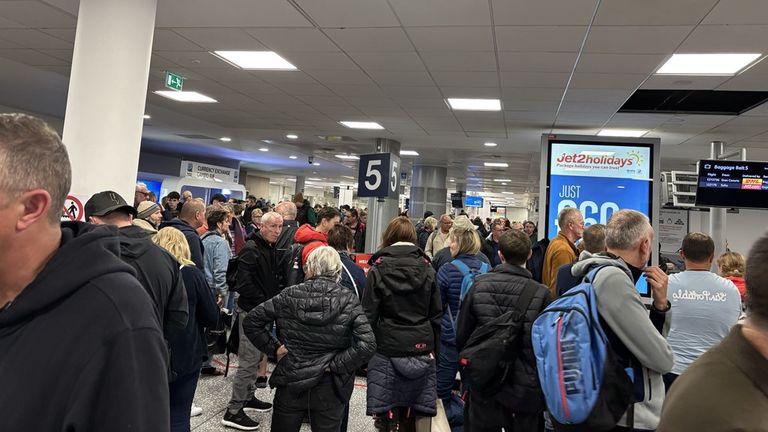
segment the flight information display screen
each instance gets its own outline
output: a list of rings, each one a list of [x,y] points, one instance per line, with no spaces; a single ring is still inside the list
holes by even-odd
[[[699,164],[698,181],[695,205],[705,207],[750,208],[768,208],[768,162],[701,160]]]

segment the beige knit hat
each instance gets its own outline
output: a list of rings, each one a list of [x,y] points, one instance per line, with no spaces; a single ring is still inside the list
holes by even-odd
[[[151,201],[144,201],[138,204],[137,210],[138,212],[137,219],[147,219],[161,207],[158,204]]]

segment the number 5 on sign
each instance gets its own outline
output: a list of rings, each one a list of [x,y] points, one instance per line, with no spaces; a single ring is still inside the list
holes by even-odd
[[[399,174],[400,161],[399,157],[390,153],[377,153],[375,154],[361,155],[359,162],[358,196],[363,197],[386,197],[395,198],[399,196],[400,177]]]

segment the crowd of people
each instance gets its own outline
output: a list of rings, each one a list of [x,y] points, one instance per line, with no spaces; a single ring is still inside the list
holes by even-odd
[[[378,431],[428,431],[444,420],[453,432],[585,430],[561,415],[560,398],[552,398],[551,388],[562,389],[562,400],[579,390],[570,376],[554,383],[542,365],[548,329],[541,330],[539,319],[588,286],[612,364],[629,390],[625,401],[608,400],[615,417],[595,431],[766,430],[768,351],[768,235],[758,238],[746,259],[731,251],[715,260],[713,240],[704,233],[690,232],[680,245],[685,271],[669,276],[658,266],[648,266],[656,236],[647,216],[632,210],[615,211],[606,224],[586,226],[578,209],[565,208],[558,216],[559,233],[551,242],[539,241],[535,223],[426,215],[417,225],[404,215],[389,221],[365,273],[350,256],[365,249],[365,214],[358,209],[311,205],[301,194],[275,204],[250,196],[242,203],[215,194],[207,204],[187,191],[172,192],[157,203],[143,184],[136,185],[133,206],[113,190],[96,193],[83,206],[87,222],[59,221],[72,178],[67,153],[58,135],[40,120],[23,114],[0,114],[0,244],[0,261],[6,270],[0,278],[0,430],[137,431],[190,431],[190,416],[201,412],[193,403],[200,374],[219,375],[205,331],[230,326],[230,341],[237,344],[238,367],[221,424],[239,430],[258,430],[260,412],[270,412],[273,432],[298,431],[305,420],[318,432],[346,431],[355,375],[363,369],[367,377],[367,413]],[[650,288],[650,305],[645,305],[634,285],[643,277]],[[275,388],[272,403],[256,398],[257,388]],[[483,361],[497,354],[500,360],[484,370]],[[557,352],[560,356],[560,321],[556,321]],[[710,271],[715,261],[723,277]]]

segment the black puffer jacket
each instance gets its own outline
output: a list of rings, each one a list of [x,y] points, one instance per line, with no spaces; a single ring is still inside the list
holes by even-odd
[[[428,258],[418,246],[408,243],[398,243],[381,250],[374,255],[369,262],[372,266],[368,273],[362,304],[376,336],[378,352],[388,357],[400,357],[424,355],[438,351],[442,311],[440,294],[435,282],[435,273],[431,266]]]
[[[355,293],[340,286],[337,282],[325,277],[317,277],[286,289],[273,298],[260,305],[250,312],[243,322],[243,328],[246,335],[258,349],[274,355],[279,346],[284,344],[288,351],[288,355],[279,361],[269,381],[272,387],[288,387],[298,392],[307,390],[317,384],[326,369],[330,370],[339,389],[344,387],[342,383],[354,378],[354,371],[369,360],[376,348],[376,340]],[[281,339],[274,338],[271,333],[271,324],[274,320]]]
[[[516,360],[512,377],[497,395],[496,400],[518,412],[534,413],[543,411],[545,407],[537,373],[535,355],[532,348],[531,329],[533,322],[544,308],[551,302],[547,287],[532,280],[530,272],[519,266],[503,263],[486,274],[477,276],[468,294],[462,302],[457,325],[457,347],[460,351],[465,345],[473,331],[501,315],[514,309],[523,289],[536,289],[535,293],[525,315],[523,346],[520,354]]]
[[[265,240],[260,232],[256,232],[249,237],[238,258],[238,266],[235,289],[240,295],[238,299],[238,305],[243,311],[248,311],[278,294],[280,290],[279,281],[279,271],[276,248]]]

